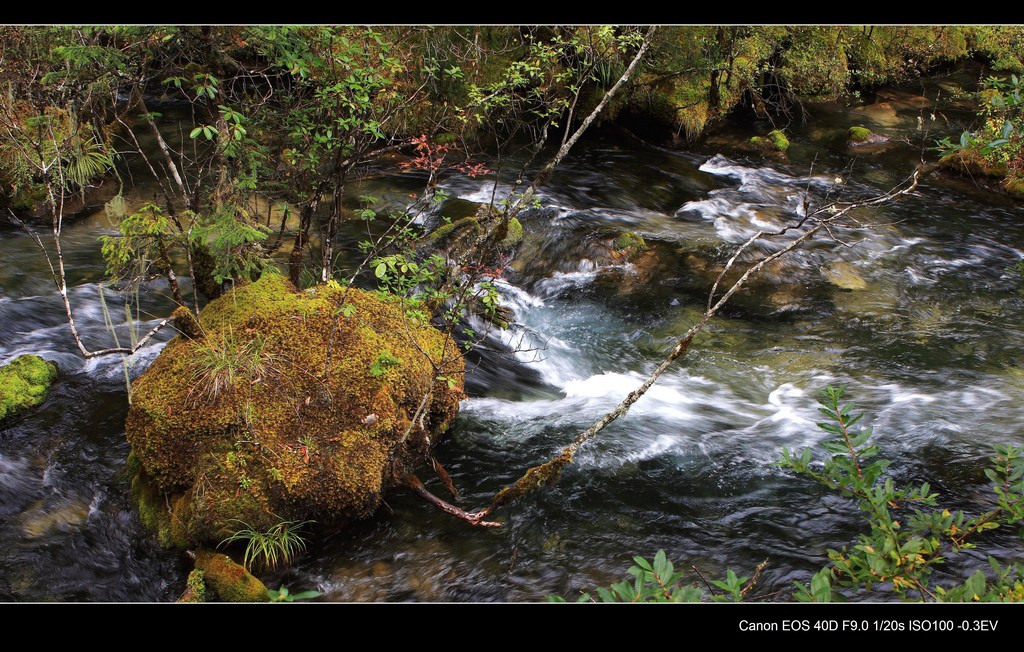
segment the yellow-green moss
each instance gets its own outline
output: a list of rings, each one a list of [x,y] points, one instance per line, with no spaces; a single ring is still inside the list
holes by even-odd
[[[648,246],[643,237],[634,232],[626,231],[617,236],[612,244],[615,256],[627,259],[634,257],[637,254],[647,250]]]
[[[449,248],[468,238],[475,237],[482,233],[482,228],[478,220],[474,217],[466,217],[456,221],[440,226],[427,236],[426,241],[433,248]]]
[[[0,367],[0,422],[17,413],[40,404],[44,400],[50,386],[57,376],[58,369],[55,363],[44,360],[38,356],[26,354],[14,359],[9,363]]]
[[[771,151],[785,152],[788,148],[790,144],[784,133],[780,130],[773,130],[764,137],[755,136],[750,139],[750,143],[756,148],[760,150]]]
[[[186,549],[191,543],[184,525],[181,512],[184,502],[181,496],[172,497],[157,490],[152,482],[147,481],[145,472],[133,451],[128,457],[125,472],[130,479],[130,490],[132,499],[136,507],[140,522],[145,528],[155,533],[161,545],[166,548]]]
[[[850,142],[861,143],[867,141],[872,136],[872,132],[868,129],[862,126],[853,126],[849,128],[848,134]]]
[[[196,568],[189,573],[186,583],[186,588],[182,595],[177,602],[196,603],[206,602],[207,597],[206,592],[205,575],[204,571]]]
[[[140,515],[166,530],[161,542],[221,540],[237,529],[234,518],[262,530],[281,519],[339,522],[368,515],[380,504],[381,494],[393,485],[392,465],[433,443],[457,412],[464,366],[455,346],[434,328],[406,322],[401,302],[332,284],[299,293],[280,275],[264,275],[261,279],[209,303],[198,318],[206,335],[201,341],[179,337],[170,342],[152,366],[133,384],[133,402],[126,421],[126,434],[141,467],[139,478],[150,490],[154,508],[164,502],[171,507]],[[210,391],[209,348],[231,340],[233,352],[217,358],[217,364],[236,367],[215,392]],[[409,428],[412,413],[429,390],[434,389],[427,416]],[[370,372],[385,351],[402,365],[387,365],[377,377]],[[436,379],[435,364],[443,375],[458,379],[454,389]],[[342,297],[355,311],[347,318],[340,312]]]
[[[994,177],[1003,177],[1008,173],[1005,164],[995,163],[988,160],[978,151],[968,148],[964,148],[943,156],[938,162],[939,166],[966,174]]]
[[[1024,176],[1019,175],[1015,175],[1007,178],[1004,182],[1004,186],[1009,193],[1018,197],[1024,197]]]
[[[202,579],[206,587],[222,602],[267,602],[270,598],[266,586],[239,564],[226,555],[205,550],[198,550],[195,554],[195,568],[203,573]]]
[[[642,236],[633,232],[626,231],[622,233],[615,239],[614,244],[615,248],[620,251],[628,249],[632,249],[638,251],[642,251],[648,249],[647,245]]]
[[[512,249],[519,245],[523,238],[523,228],[519,220],[513,217],[509,221],[507,227],[507,232],[505,236],[498,245],[500,250],[507,250]]]

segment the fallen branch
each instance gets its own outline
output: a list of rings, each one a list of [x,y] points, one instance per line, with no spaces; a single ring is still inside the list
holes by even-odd
[[[447,513],[477,526],[494,528],[501,527],[501,523],[493,521],[487,521],[475,514],[471,514],[439,498],[426,489],[422,482],[413,473],[405,477],[405,484],[430,503]]]
[[[907,180],[886,193],[864,200],[849,202],[834,202],[821,207],[800,219],[797,223],[773,232],[760,231],[743,244],[720,275],[712,289],[708,307],[699,321],[688,330],[662,362],[640,387],[632,391],[612,410],[579,435],[555,457],[544,463],[529,469],[515,483],[500,490],[486,508],[471,514],[462,513],[461,518],[473,524],[481,524],[497,509],[543,486],[557,482],[563,468],[572,462],[574,456],[581,446],[627,412],[689,347],[695,337],[707,323],[749,279],[765,266],[799,247],[820,231],[834,224],[853,210],[888,203],[915,190],[924,166],[919,166]],[[781,236],[809,225],[809,228],[783,248],[762,258],[747,269],[717,301],[713,302],[721,278],[737,259],[739,253],[761,239]]]

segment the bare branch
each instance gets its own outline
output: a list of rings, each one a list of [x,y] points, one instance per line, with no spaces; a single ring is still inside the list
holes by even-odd
[[[502,524],[498,522],[483,520],[483,517],[476,514],[471,514],[447,502],[430,492],[422,483],[416,475],[411,474],[405,477],[405,484],[426,500],[443,511],[451,515],[466,521],[472,525],[481,527],[494,528],[501,527]]]
[[[498,508],[544,485],[556,482],[563,468],[572,462],[574,456],[581,446],[614,421],[628,412],[629,408],[644,395],[675,361],[687,351],[694,338],[708,322],[748,280],[765,266],[796,249],[826,227],[833,224],[855,209],[888,203],[916,189],[923,166],[919,166],[907,180],[884,194],[867,199],[843,204],[833,203],[819,208],[803,218],[795,225],[786,227],[775,233],[759,233],[740,248],[745,249],[755,240],[783,235],[789,231],[810,225],[805,231],[780,250],[765,256],[748,268],[716,302],[712,303],[713,295],[704,314],[683,336],[662,362],[640,387],[632,391],[612,410],[579,435],[555,457],[545,463],[531,468],[513,484],[504,488],[496,494],[489,506],[471,515],[476,520],[487,518]],[[716,283],[712,293],[718,288]]]
[[[568,140],[564,142],[557,153],[547,164],[536,177],[533,182],[514,207],[511,213],[512,216],[523,206],[527,206],[538,188],[549,179],[554,170],[566,156],[578,140],[600,114],[608,103],[631,77],[633,72],[647,51],[658,26],[651,25],[648,29],[640,48],[617,82],[605,94],[597,105]]]

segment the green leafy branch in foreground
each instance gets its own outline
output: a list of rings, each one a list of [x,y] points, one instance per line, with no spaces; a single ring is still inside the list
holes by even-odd
[[[635,564],[627,571],[635,578],[632,582],[624,580],[609,587],[596,589],[597,597],[596,601],[589,593],[583,593],[576,602],[699,602],[705,599],[705,591],[694,583],[685,581],[683,573],[675,570],[672,562],[668,560],[664,550],[659,550],[651,562],[640,556],[633,557]],[[762,571],[768,565],[766,560],[755,569],[753,577],[739,577],[731,570],[727,571],[725,580],[714,580],[710,583],[726,593],[722,594],[711,593],[712,601],[741,601],[755,585]],[[548,602],[566,602],[561,596],[547,596]]]
[[[1024,523],[1024,450],[1005,444],[996,445],[991,468],[984,470],[996,496],[994,508],[973,518],[937,506],[937,496],[926,482],[916,487],[897,487],[891,477],[882,477],[891,462],[879,457],[879,448],[869,442],[872,428],[856,428],[863,415],[853,413],[853,405],[843,403],[844,389],[830,386],[821,392],[819,411],[828,419],[817,426],[834,437],[821,444],[828,456],[818,462],[809,448],[797,455],[784,448],[778,465],[807,476],[857,502],[869,529],[853,547],[827,551],[831,563],[813,575],[808,586],[797,582],[794,597],[800,601],[828,602],[878,590],[895,592],[900,598],[936,601],[1024,601],[1024,563],[1002,565],[989,555],[990,575],[979,569],[960,585],[934,586],[929,581],[935,566],[944,563],[950,554],[976,547],[970,539],[987,530]],[[597,589],[597,600],[585,592],[577,602],[698,602],[707,598],[701,587],[686,582],[660,549],[652,562],[637,556],[628,572],[635,578]],[[725,593],[709,596],[716,601],[746,599],[768,561],[759,565],[750,581],[728,569],[725,579],[710,582]],[[566,602],[560,596],[547,596],[550,602]]]
[[[1003,568],[992,557],[988,558],[995,576],[989,581],[980,569],[962,585],[951,587],[931,586],[929,581],[935,566],[944,563],[950,554],[976,547],[969,539],[984,531],[1024,521],[1024,451],[1008,445],[997,445],[993,465],[985,474],[995,484],[996,508],[970,519],[963,512],[937,508],[936,495],[927,483],[914,487],[897,487],[891,478],[882,476],[890,460],[877,459],[879,448],[869,443],[871,428],[855,429],[862,415],[853,415],[851,404],[843,404],[843,389],[829,386],[821,394],[819,411],[829,419],[817,426],[836,437],[821,444],[829,455],[819,463],[812,462],[812,452],[807,448],[798,456],[785,449],[779,465],[807,476],[855,500],[869,527],[853,547],[827,551],[831,563],[813,576],[810,587],[797,583],[796,599],[803,601],[829,601],[876,588],[895,591],[903,599],[950,601],[1024,600],[1024,566],[1016,564]]]

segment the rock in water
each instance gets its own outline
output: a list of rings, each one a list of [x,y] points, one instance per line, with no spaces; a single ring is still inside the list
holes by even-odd
[[[261,279],[209,303],[199,316],[202,338],[174,338],[150,368],[135,381],[125,430],[138,471],[133,488],[143,522],[156,526],[164,543],[187,547],[199,542],[219,542],[239,529],[239,521],[262,532],[283,520],[339,524],[371,514],[383,497],[437,440],[457,413],[462,392],[463,360],[452,340],[430,326],[408,321],[398,299],[332,284],[301,292],[280,276],[265,274]]]
[[[851,263],[840,261],[827,266],[822,269],[822,273],[829,282],[844,290],[862,290],[866,288],[866,282],[856,269]]]
[[[34,355],[22,355],[0,368],[0,423],[22,411],[34,407],[42,402],[58,373],[57,365]]]

